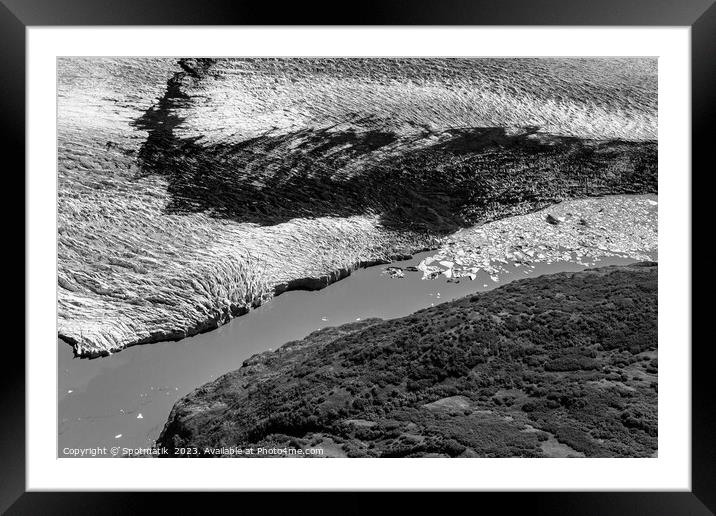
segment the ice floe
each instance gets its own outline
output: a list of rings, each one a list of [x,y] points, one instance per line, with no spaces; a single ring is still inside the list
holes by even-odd
[[[524,274],[529,274],[535,263],[574,262],[586,266],[594,264],[600,257],[611,256],[630,258],[636,260],[655,260],[657,255],[657,196],[624,195],[568,201],[534,213],[512,217],[464,229],[447,238],[435,254],[423,260],[417,267],[424,280],[435,279],[442,275],[453,281],[462,276],[474,280],[480,271],[485,271],[493,282],[499,282],[499,274],[506,272],[506,264],[528,267]]]

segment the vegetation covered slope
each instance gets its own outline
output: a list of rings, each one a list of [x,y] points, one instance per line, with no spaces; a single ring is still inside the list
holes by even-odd
[[[617,193],[656,193],[656,61],[652,59],[529,59],[438,59],[434,60],[356,59],[101,59],[69,58],[58,61],[58,332],[82,357],[107,354],[133,344],[180,338],[216,327],[288,288],[318,288],[346,274],[358,264],[382,261],[437,245],[439,239],[459,228],[541,208],[562,199]]]
[[[403,318],[386,321],[374,319],[316,331],[301,341],[289,342],[276,351],[259,354],[246,361],[242,368],[203,386],[177,402],[156,445],[169,447],[197,447],[199,454],[213,454],[208,449],[227,447],[278,447],[324,448],[339,456],[368,457],[424,456],[600,456],[653,456],[657,448],[657,265],[651,261],[633,265],[607,267],[576,273],[561,273],[513,282],[495,290],[432,307]]]

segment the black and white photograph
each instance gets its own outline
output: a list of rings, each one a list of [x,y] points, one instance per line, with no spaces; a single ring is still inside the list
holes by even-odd
[[[57,62],[57,256],[58,456],[80,458],[422,458],[658,458],[658,122],[658,60],[653,57],[388,57],[114,57],[58,57]]]

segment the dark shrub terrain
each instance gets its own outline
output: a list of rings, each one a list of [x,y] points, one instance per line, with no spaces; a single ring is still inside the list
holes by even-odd
[[[586,456],[599,457],[653,456],[657,447],[657,264],[642,263],[629,266],[600,268],[577,273],[563,273],[518,281],[497,289],[426,309],[404,318],[386,321],[374,319],[316,331],[301,341],[287,343],[277,351],[259,354],[246,361],[243,367],[197,389],[176,403],[157,445],[194,447],[251,446],[327,447],[334,454],[355,457],[471,456],[498,457]]]

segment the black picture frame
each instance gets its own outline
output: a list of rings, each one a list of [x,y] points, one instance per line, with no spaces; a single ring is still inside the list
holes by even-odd
[[[229,0],[0,0],[0,52],[3,61],[0,76],[0,109],[3,157],[18,168],[7,166],[5,174],[23,177],[25,163],[25,29],[30,26],[137,25],[546,25],[691,26],[692,118],[692,170],[707,174],[708,149],[712,144],[716,82],[716,7],[711,0],[515,0],[372,1],[342,5],[338,3],[296,2],[280,7],[272,3]],[[688,492],[547,493],[478,493],[480,507],[497,504],[501,511],[524,507],[537,514],[711,514],[716,512],[716,449],[713,434],[716,424],[714,405],[711,396],[712,338],[692,341],[692,490]],[[69,514],[140,513],[149,507],[147,498],[157,495],[122,492],[110,493],[25,493],[25,353],[23,347],[7,344],[4,350],[5,367],[1,375],[0,407],[3,423],[0,427],[0,510],[9,514]],[[206,506],[202,496],[176,493],[163,497],[162,508],[168,512],[174,504],[182,508],[181,513],[191,512],[191,508]],[[375,503],[353,493],[341,512],[360,514],[374,509]],[[307,504],[306,493],[292,495],[303,499],[293,500],[294,511],[322,512],[315,502]],[[436,502],[436,510],[445,510],[445,506],[414,492],[410,499],[426,509]],[[710,220],[703,203],[693,203],[692,220]],[[267,501],[243,492],[241,505]],[[225,503],[227,495],[211,494],[222,498],[213,503]],[[459,500],[451,498],[450,506],[457,507]],[[333,513],[334,504],[324,504]]]

